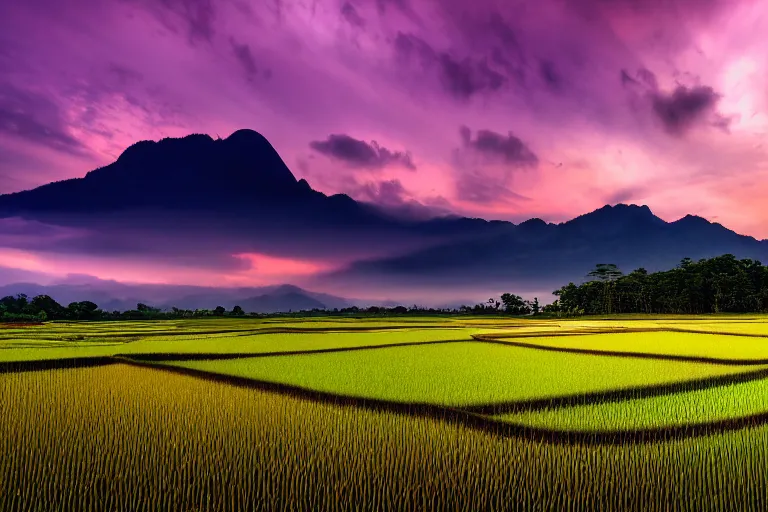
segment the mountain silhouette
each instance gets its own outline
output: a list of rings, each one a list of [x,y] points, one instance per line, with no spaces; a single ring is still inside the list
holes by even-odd
[[[141,212],[177,215],[185,219],[206,216],[235,219],[241,225],[265,227],[270,230],[297,230],[321,227],[333,231],[362,231],[377,230],[381,235],[438,237],[498,230],[501,223],[455,216],[425,220],[396,218],[370,205],[358,202],[344,194],[327,195],[312,188],[305,179],[297,180],[277,152],[264,136],[254,130],[240,129],[224,139],[214,139],[204,134],[194,134],[179,138],[166,138],[159,141],[140,141],[127,148],[113,163],[89,172],[83,177],[53,182],[33,189],[0,196],[0,217],[20,216],[56,223],[108,214],[113,216]],[[150,213],[143,218],[154,218]]]
[[[673,222],[667,222],[653,214],[648,206],[618,204],[614,206],[608,205],[560,224],[546,223],[540,219],[532,219],[510,227],[503,232],[471,240],[448,242],[400,256],[358,262],[343,272],[346,278],[386,276],[389,282],[400,282],[412,285],[423,283],[464,285],[474,282],[508,282],[526,286],[554,287],[572,281],[581,282],[596,263],[613,262],[626,272],[642,267],[650,271],[670,269],[687,256],[695,260],[731,253],[740,258],[748,258],[764,261],[768,260],[768,241],[738,234],[717,223],[712,223],[700,217],[690,215]]]
[[[267,139],[255,131],[242,128],[225,139],[212,139],[209,135],[195,134],[180,138],[168,138],[158,141],[140,141],[127,148],[115,162],[87,173],[83,178],[75,178],[51,183],[29,190],[0,196],[0,216],[47,214],[94,214],[132,210],[175,210],[226,213],[257,217],[272,217],[276,214],[310,219],[343,222],[362,221],[375,224],[383,222],[371,210],[363,208],[348,196],[341,194],[328,196],[312,189],[306,180],[297,180]]]
[[[342,280],[348,283],[422,285],[483,287],[517,285],[548,287],[572,280],[579,282],[596,263],[615,263],[627,271],[641,266],[651,271],[673,267],[684,257],[696,259],[731,253],[738,257],[768,261],[768,242],[740,235],[719,224],[690,214],[674,222],[665,222],[644,205],[608,205],[558,225],[534,218],[519,224],[453,216],[424,220],[387,215],[344,194],[328,195],[312,189],[305,179],[297,180],[267,139],[253,130],[238,130],[224,140],[198,134],[177,138],[139,142],[126,149],[115,162],[87,173],[84,177],[55,182],[26,191],[0,196],[0,217],[19,216],[57,224],[90,227],[101,221],[93,231],[110,233],[114,239],[86,241],[77,250],[121,251],[132,244],[121,235],[137,227],[154,230],[162,236],[144,239],[150,249],[181,232],[194,242],[188,252],[194,256],[194,248],[227,228],[227,242],[245,240],[263,245],[228,246],[229,253],[263,251],[280,255],[286,250],[300,258],[347,256],[361,247],[373,255],[355,258],[350,265],[321,274],[310,286],[330,288]],[[299,290],[284,290],[283,295],[294,294],[291,304],[328,305],[321,297],[298,298]],[[252,299],[256,307],[266,292],[238,298]],[[199,220],[217,218],[203,230]],[[172,240],[164,250],[178,250]],[[154,212],[142,217],[132,212]],[[212,298],[206,290],[206,304]]]

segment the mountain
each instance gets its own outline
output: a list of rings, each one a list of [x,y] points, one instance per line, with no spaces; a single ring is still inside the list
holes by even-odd
[[[89,172],[84,176],[46,184],[33,189],[0,196],[0,218],[21,217],[31,221],[98,233],[99,240],[51,240],[50,244],[80,244],[60,249],[110,252],[116,246],[125,249],[129,244],[119,233],[141,231],[143,245],[155,239],[149,252],[154,252],[167,241],[171,251],[179,250],[179,243],[171,243],[168,239],[184,237],[194,245],[202,239],[232,241],[229,254],[257,252],[320,256],[333,256],[341,249],[348,255],[392,253],[424,247],[456,238],[467,238],[498,231],[503,223],[457,217],[408,219],[356,201],[344,194],[327,195],[312,188],[305,179],[297,180],[265,137],[253,130],[243,129],[235,132],[225,139],[214,139],[207,135],[194,134],[187,137],[137,142],[125,150],[113,163]]]
[[[240,306],[246,311],[250,311],[267,313],[278,312],[285,312],[317,309],[328,309],[326,305],[319,301],[302,293],[294,292],[288,292],[279,294],[266,294],[253,297],[241,301]]]
[[[75,178],[48,184],[32,190],[0,196],[0,211],[31,212],[42,210],[58,212],[85,212],[92,213],[141,207],[183,208],[230,207],[239,208],[254,201],[269,202],[273,199],[295,198],[304,200],[312,196],[312,191],[305,181],[298,183],[272,146],[258,132],[240,129],[225,140],[214,140],[206,135],[191,135],[181,138],[169,138],[158,141],[140,141],[127,148],[114,163],[87,173],[84,178]]]
[[[218,217],[235,217],[244,221],[251,220],[298,227],[310,225],[331,226],[336,229],[352,228],[415,231],[422,235],[465,232],[485,228],[489,223],[481,219],[466,219],[455,217],[421,222],[390,215],[384,211],[356,201],[344,194],[327,195],[312,189],[305,179],[297,180],[265,137],[254,130],[240,129],[225,139],[214,139],[204,134],[194,134],[179,138],[166,138],[159,141],[140,141],[127,148],[113,163],[89,172],[83,177],[54,182],[33,189],[0,196],[0,218],[22,215],[28,218],[60,219],[80,215],[91,216],[139,211],[213,214]]]
[[[515,225],[511,225],[503,232],[466,241],[455,241],[415,251],[404,255],[357,262],[350,268],[329,276],[329,280],[344,278],[359,284],[385,276],[389,284],[428,285],[442,287],[466,286],[475,282],[483,282],[490,286],[511,282],[520,289],[552,289],[570,281],[581,282],[596,263],[614,263],[627,272],[639,267],[652,271],[674,268],[684,256],[695,260],[730,253],[740,258],[750,258],[768,262],[768,241],[738,234],[718,224],[690,215],[673,222],[667,222],[654,215],[647,206],[617,204],[604,207],[559,224],[546,223],[538,218]]]
[[[410,219],[404,210],[396,214],[356,201],[343,194],[329,195],[313,190],[306,180],[297,180],[267,139],[253,130],[238,130],[224,140],[202,135],[139,142],[126,149],[115,162],[74,179],[51,183],[34,189],[0,196],[0,217],[20,217],[40,232],[22,232],[17,224],[5,239],[22,245],[9,247],[60,254],[81,254],[109,258],[119,257],[146,262],[161,261],[175,268],[213,269],[221,272],[258,270],[259,258],[251,264],[236,255],[279,255],[277,269],[294,261],[319,261],[331,269],[316,272],[300,282],[303,287],[352,295],[362,288],[395,298],[405,289],[413,296],[439,295],[438,304],[469,296],[483,296],[486,290],[551,290],[569,281],[580,282],[596,263],[614,263],[626,271],[642,266],[651,271],[673,267],[684,257],[698,259],[727,253],[768,262],[768,242],[740,235],[719,224],[691,215],[666,223],[644,205],[608,205],[558,225],[537,218],[518,223],[448,216],[427,219],[420,213]],[[188,308],[232,307],[238,301],[260,308],[342,307],[357,302],[294,288],[266,287],[237,290],[195,287],[135,288],[102,285],[50,288],[68,299],[75,296],[103,302],[117,309],[134,306],[136,301]],[[0,277],[26,279],[26,274],[3,269]],[[4,240],[0,221],[0,244]]]
[[[313,190],[305,180],[297,180],[268,141],[260,134],[251,130],[238,130],[225,139],[213,139],[207,135],[194,134],[181,138],[167,138],[160,141],[141,141],[127,148],[114,163],[87,173],[84,177],[55,182],[30,190],[0,196],[0,216],[42,213],[77,214],[93,214],[139,209],[186,210],[243,213],[285,212],[298,207],[305,213],[338,219],[352,215],[374,223],[377,218],[346,195],[328,196]]]

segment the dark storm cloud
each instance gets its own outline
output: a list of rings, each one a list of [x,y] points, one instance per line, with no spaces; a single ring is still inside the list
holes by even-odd
[[[389,166],[401,166],[412,170],[416,170],[409,152],[392,151],[379,145],[375,141],[367,142],[353,138],[345,134],[331,134],[326,140],[310,142],[310,147],[318,152],[334,159],[342,161],[355,168],[372,169],[379,169]]]
[[[640,67],[633,76],[625,69],[620,70],[620,78],[622,86],[633,91],[634,95],[631,103],[637,111],[649,108],[654,117],[659,120],[666,131],[673,135],[682,135],[695,125],[707,123],[724,131],[729,132],[730,119],[716,111],[716,107],[721,95],[715,92],[712,87],[700,85],[685,86],[679,82],[676,88],[670,92],[665,92],[659,88],[657,79],[655,74],[646,68]],[[677,73],[677,78],[698,83],[698,77],[683,73]]]
[[[705,86],[688,87],[680,85],[671,94],[657,93],[652,98],[653,111],[662,122],[666,130],[672,134],[681,134],[687,131],[693,124],[704,119],[707,114],[712,112],[720,96],[711,87]]]
[[[534,166],[538,164],[539,159],[522,140],[517,137],[511,132],[506,135],[483,129],[477,131],[475,138],[472,140],[471,131],[467,126],[461,126],[460,133],[464,148],[473,150],[483,155],[496,159],[500,158],[503,162],[519,166]]]
[[[0,132],[17,137],[58,150],[74,154],[81,154],[85,152],[83,145],[67,132],[65,121],[59,107],[50,99],[40,94],[27,90],[23,90],[8,84],[0,84]]]

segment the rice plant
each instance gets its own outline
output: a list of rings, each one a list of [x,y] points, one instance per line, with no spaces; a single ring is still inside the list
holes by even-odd
[[[122,365],[0,375],[0,395],[5,410],[0,420],[0,510],[504,510],[512,508],[531,510],[765,510],[767,506],[768,427],[760,426],[699,438],[655,443],[602,446],[557,444],[498,436],[451,422],[342,407],[213,383],[190,377]]]
[[[223,319],[105,323],[59,323],[0,331],[0,510],[302,510],[469,510],[768,510],[768,364],[735,365],[556,352],[475,341],[469,335],[505,332],[528,335],[632,329],[646,332],[528,338],[524,341],[568,348],[740,359],[747,364],[767,355],[764,316],[697,319],[689,317],[541,320],[449,319]],[[291,395],[212,381],[214,374],[298,386],[305,390]],[[153,353],[176,357],[224,355],[238,359],[152,362],[124,359]],[[420,345],[324,353],[272,355],[268,353],[353,349],[406,342]],[[737,333],[747,337],[657,331],[663,328]],[[345,396],[398,405],[374,411]],[[310,399],[316,391],[325,393],[324,401]],[[360,327],[366,331],[342,332],[341,327]],[[735,420],[729,431],[716,422]],[[308,332],[278,332],[300,328]]]

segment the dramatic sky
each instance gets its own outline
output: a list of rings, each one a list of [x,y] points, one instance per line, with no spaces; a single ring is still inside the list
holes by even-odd
[[[666,221],[694,213],[756,238],[768,238],[768,148],[764,142],[768,119],[768,3],[749,0],[216,0],[28,0],[0,2],[0,194],[76,176],[112,161],[133,141],[197,133],[226,136],[238,128],[252,128],[266,135],[294,173],[325,193],[344,192],[358,199],[391,205],[419,203],[437,211],[517,221],[536,216],[555,223],[616,202],[645,204]],[[7,277],[42,271],[89,273],[90,263],[48,258],[7,246],[0,257]],[[168,275],[169,269],[128,268],[113,262],[118,271],[102,265],[101,277],[134,279]],[[259,255],[262,268],[289,269],[295,276],[315,272],[321,263],[274,260]]]

